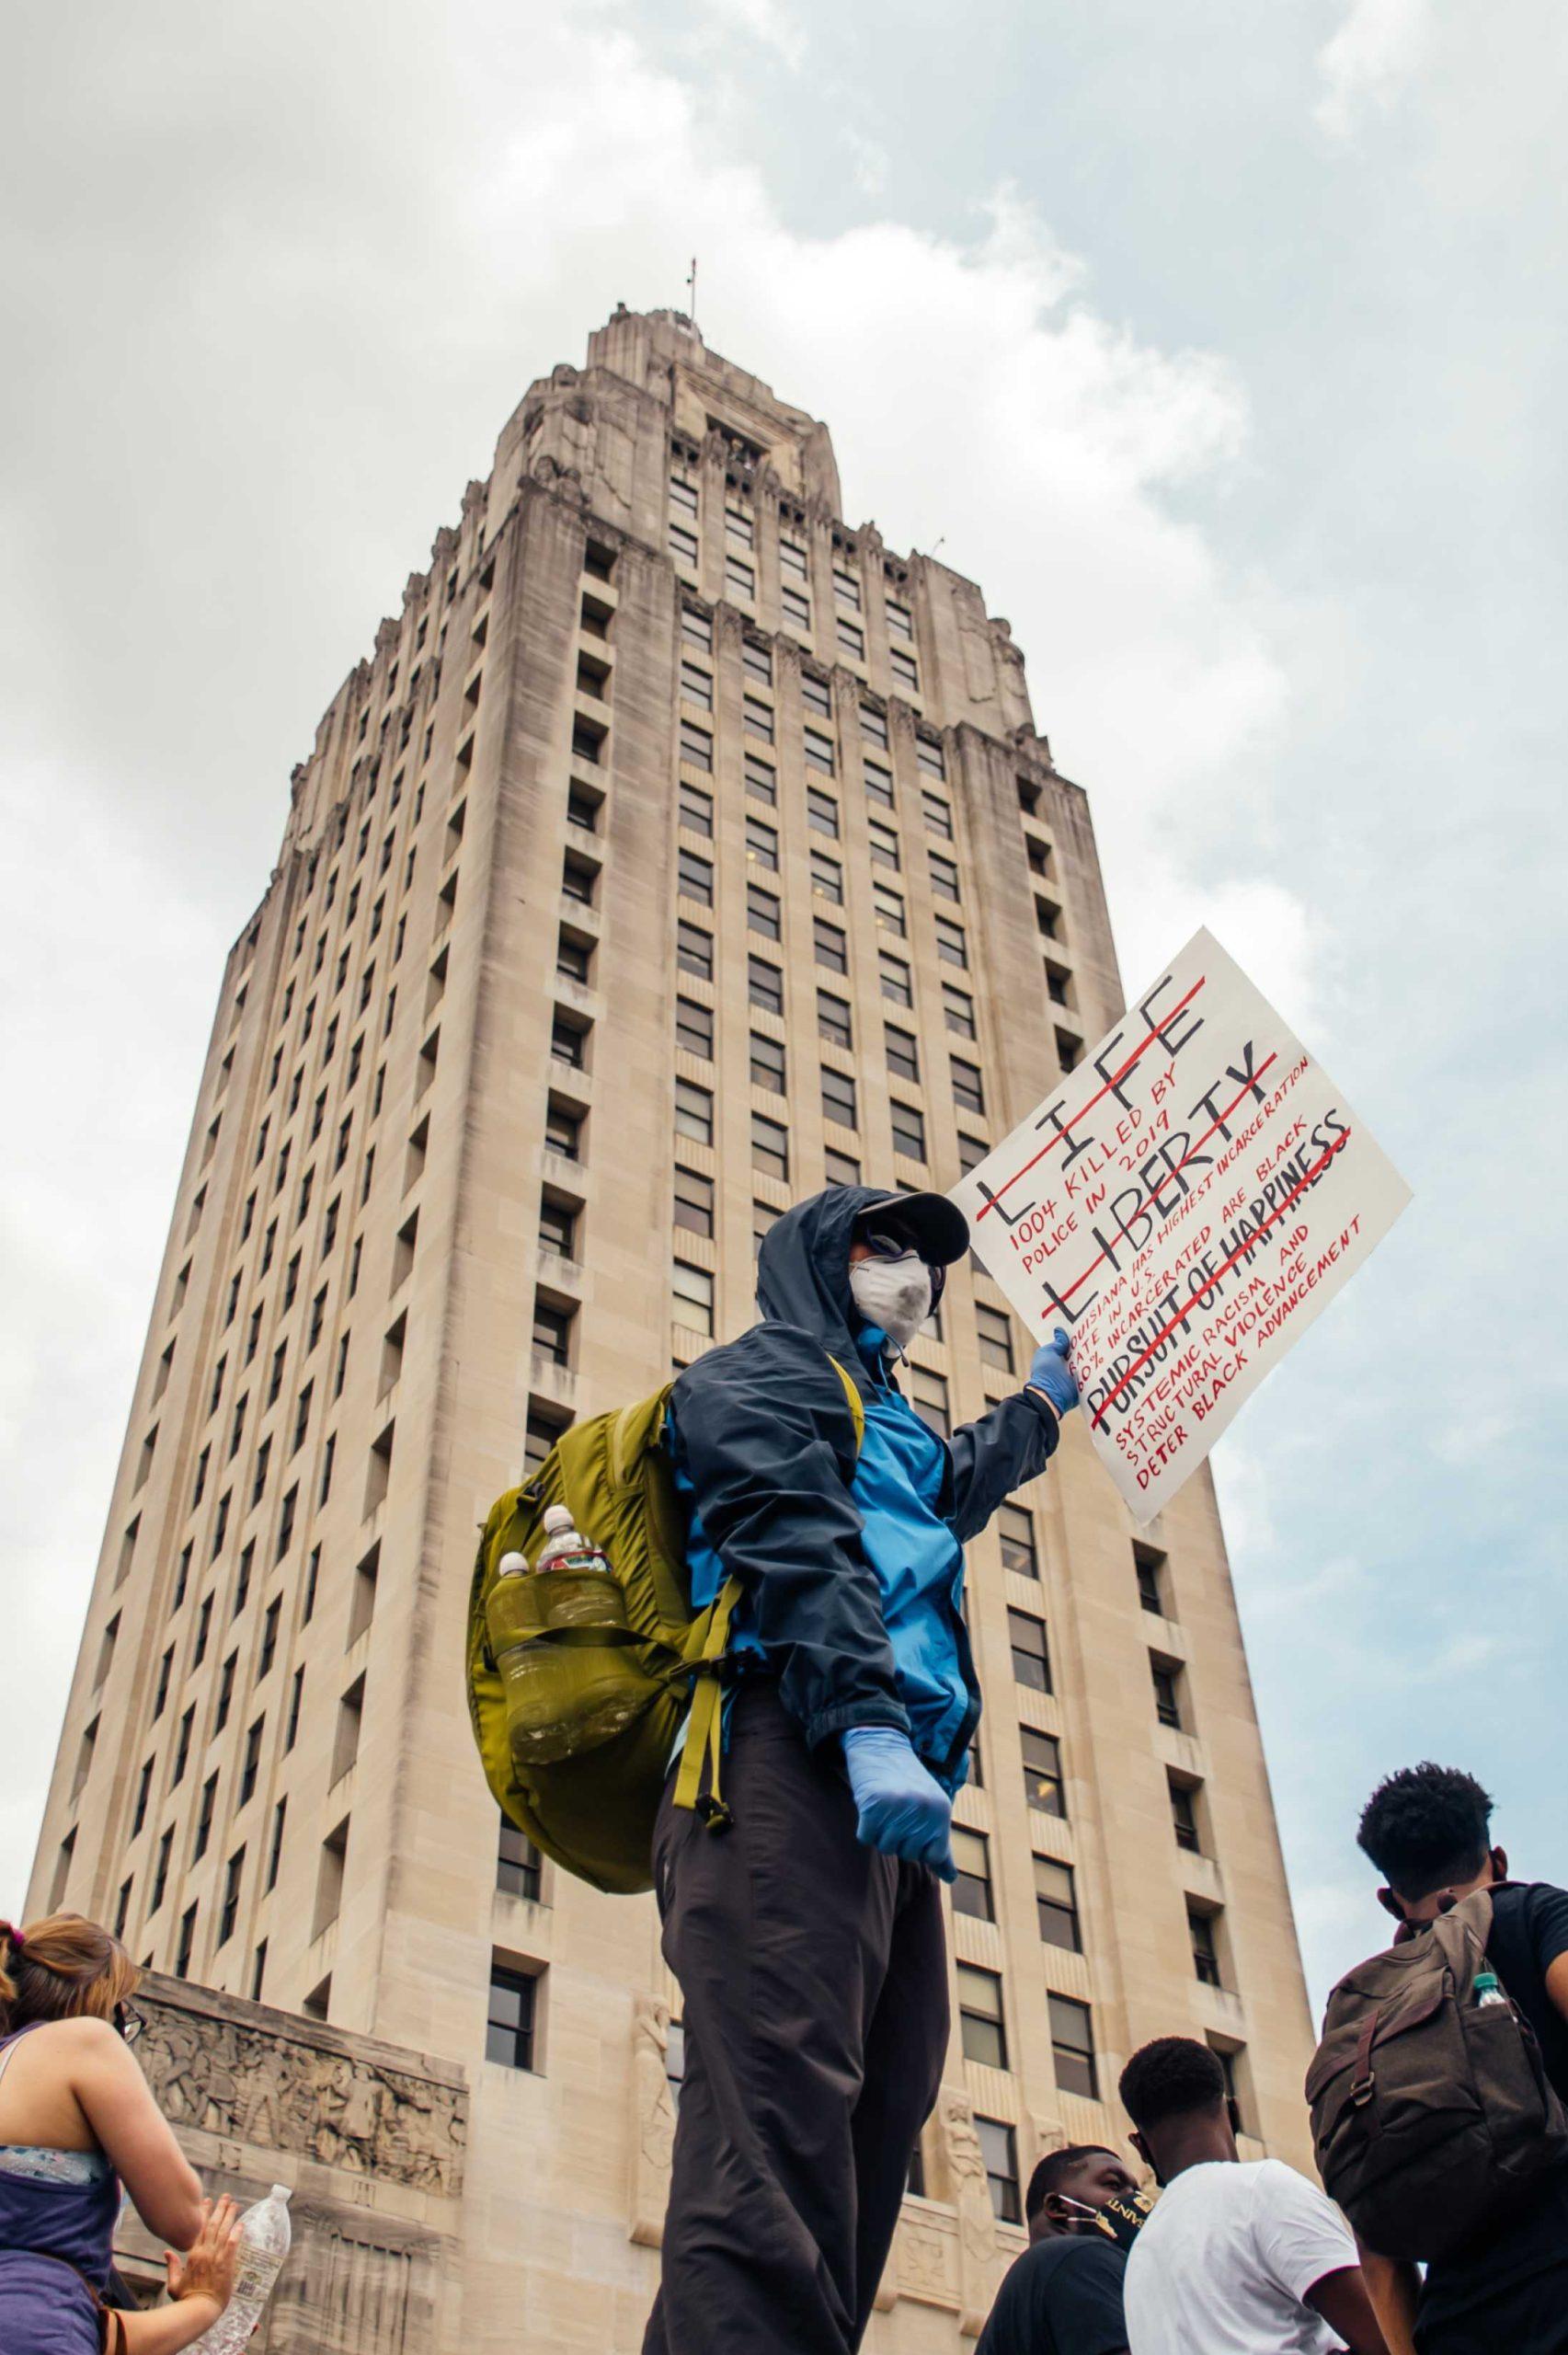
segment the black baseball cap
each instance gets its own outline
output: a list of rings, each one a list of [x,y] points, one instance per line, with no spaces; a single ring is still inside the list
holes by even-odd
[[[855,1226],[906,1236],[925,1262],[934,1266],[946,1266],[963,1258],[970,1246],[969,1225],[964,1212],[947,1197],[933,1190],[910,1193],[888,1192],[866,1203],[855,1218]]]

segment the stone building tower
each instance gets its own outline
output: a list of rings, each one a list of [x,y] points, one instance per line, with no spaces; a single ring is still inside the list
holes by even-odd
[[[616,313],[573,366],[534,384],[365,660],[332,700],[294,785],[278,868],[229,958],[30,1893],[107,1918],[157,1970],[154,2069],[201,2160],[229,2180],[300,2183],[306,2255],[271,2326],[274,2348],[630,2351],[650,2298],[680,2066],[679,1996],[661,1969],[652,1901],[600,1898],[502,1832],[475,1768],[459,1669],[475,1522],[571,1418],[638,1395],[750,1317],[754,1238],[784,1204],[836,1178],[946,1187],[1055,1084],[1122,1006],[1088,806],[1034,727],[1021,652],[971,581],[845,522],[828,430],[712,351],[681,315]],[[1226,2057],[1254,2146],[1303,2158],[1304,1990],[1223,1542],[1207,1472],[1141,1540],[1074,1424],[1047,1476],[970,1549],[970,1619],[988,1704],[974,1782],[959,1799],[953,2050],[873,2332],[881,2355],[956,2349],[973,2337],[1018,2231],[1020,2191],[1036,2157],[1061,2139],[1117,2140],[1116,2069],[1152,2033],[1192,2031]],[[939,1427],[1017,1384],[1026,1345],[986,1277],[963,1266],[912,1360],[913,1397]]]

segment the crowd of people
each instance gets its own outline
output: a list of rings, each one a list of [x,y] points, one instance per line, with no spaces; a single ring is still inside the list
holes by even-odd
[[[1139,2168],[1112,2150],[1077,2145],[1051,2153],[1034,2172],[1024,2204],[1031,2242],[1004,2280],[978,2355],[1568,2355],[1568,2177],[1561,2104],[1568,2104],[1568,1890],[1510,1878],[1505,1853],[1490,1840],[1491,1798],[1470,1775],[1426,1763],[1391,1775],[1371,1797],[1359,1821],[1358,1844],[1386,1880],[1379,1898],[1398,1924],[1394,1949],[1410,1947],[1463,1901],[1484,1890],[1491,1903],[1482,1961],[1455,1999],[1487,2010],[1483,2034],[1516,2039],[1528,2068],[1544,2077],[1539,2127],[1516,2138],[1516,2163],[1497,2171],[1481,2223],[1452,2246],[1442,2188],[1448,2165],[1460,2192],[1455,2138],[1471,2122],[1484,2128],[1490,2057],[1451,2044],[1449,2073],[1436,2067],[1385,2127],[1384,2185],[1425,2164],[1435,2186],[1405,2235],[1417,2253],[1393,2257],[1356,2234],[1321,2186],[1276,2159],[1241,2160],[1235,2111],[1219,2062],[1207,2045],[1184,2036],[1157,2039],[1129,2059],[1118,2086]],[[1397,2006],[1368,2032],[1361,2085],[1374,2073],[1380,2038],[1427,2024]],[[1154,2197],[1140,2188],[1140,2172],[1153,2176]]]

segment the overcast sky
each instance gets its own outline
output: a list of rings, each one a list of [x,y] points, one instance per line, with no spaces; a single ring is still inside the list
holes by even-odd
[[[1415,1206],[1222,1442],[1216,1465],[1300,1923],[1315,1987],[1380,1939],[1354,1816],[1380,1773],[1431,1752],[1482,1775],[1521,1872],[1568,1880],[1559,1797],[1564,1666],[1555,1490],[1562,1428],[1563,890],[1563,119],[1568,20],[1552,0],[1487,10],[1423,0],[745,0],[270,2],[267,8],[62,4],[13,15],[6,63],[25,106],[0,160],[9,360],[0,380],[0,653],[6,705],[4,1325],[0,1344],[0,1913],[18,1909],[225,949],[267,884],[294,761],[532,378],[572,360],[613,304],[679,305],[693,250],[706,339],[832,426],[848,513],[976,577],[1026,649],[1038,724],[1093,797],[1126,982],[1136,988],[1204,921],[1275,997],[1415,1189]]]

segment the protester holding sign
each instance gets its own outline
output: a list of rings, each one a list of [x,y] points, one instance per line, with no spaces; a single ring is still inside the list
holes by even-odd
[[[954,1878],[948,1825],[981,1706],[962,1613],[963,1546],[1013,1489],[1044,1470],[1077,1392],[1060,1346],[1037,1351],[1027,1387],[944,1442],[914,1414],[892,1370],[939,1298],[946,1268],[968,1247],[967,1223],[947,1199],[841,1187],[781,1215],[761,1241],[758,1326],[691,1366],[674,1384],[670,1416],[676,1476],[688,1505],[687,1565],[694,1609],[735,1578],[743,1593],[732,1626],[722,1797],[732,1828],[716,1836],[667,1786],[653,1848],[665,1954],[682,1988],[686,2052],[658,2299],[644,2344],[651,2355],[847,2355],[861,2344],[890,2246],[915,2142],[936,2096],[949,2033],[940,1878]]]

